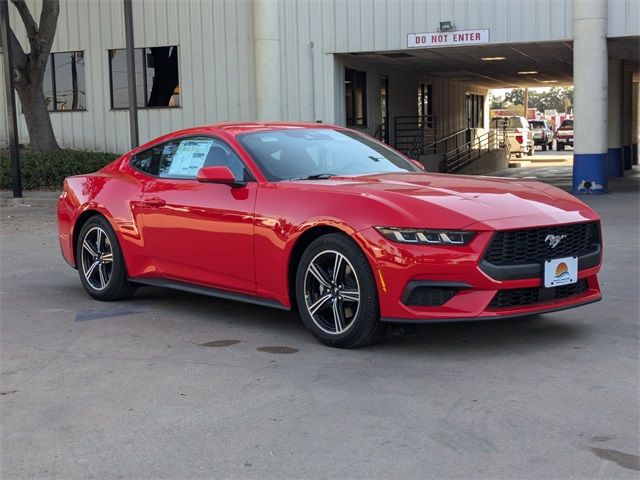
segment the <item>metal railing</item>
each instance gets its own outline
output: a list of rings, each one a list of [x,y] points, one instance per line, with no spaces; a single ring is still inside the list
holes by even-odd
[[[436,123],[436,117],[431,115],[426,116],[399,116],[394,118],[394,147],[411,158],[417,159],[422,155],[432,152],[424,148],[435,141]]]
[[[447,173],[455,173],[469,166],[490,151],[502,148],[507,148],[507,156],[509,153],[509,143],[505,130],[490,130],[462,144],[457,143],[454,147],[446,152],[442,161],[440,171]],[[462,133],[467,133],[467,129],[451,135],[450,137],[458,136]],[[439,142],[444,141],[443,137]]]
[[[424,150],[433,153],[443,153],[443,154],[453,148],[457,148],[461,144],[468,143],[468,137],[471,131],[469,128],[465,128],[447,135],[425,146]]]
[[[382,122],[377,128],[373,136],[379,140],[387,144],[389,144],[389,130],[386,122]]]

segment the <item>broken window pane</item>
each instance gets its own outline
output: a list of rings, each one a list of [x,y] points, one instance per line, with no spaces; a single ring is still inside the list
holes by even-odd
[[[136,89],[138,108],[175,107],[180,107],[180,93],[178,69],[178,46],[164,46],[162,47],[138,48],[135,51]],[[126,49],[110,50],[110,68],[112,103],[112,109],[127,109],[129,104],[128,96]]]

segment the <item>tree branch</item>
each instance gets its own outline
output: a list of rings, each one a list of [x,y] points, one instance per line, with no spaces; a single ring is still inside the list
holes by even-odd
[[[40,38],[42,45],[41,47],[44,54],[48,56],[54,39],[57,26],[57,22],[59,13],[59,0],[43,0],[42,9],[41,11],[39,28],[40,32]]]
[[[27,62],[27,56],[24,51],[20,43],[14,33],[10,27],[9,32],[9,40],[11,44],[11,52],[13,67],[19,69],[25,69]]]
[[[38,40],[38,27],[33,18],[29,10],[27,5],[24,0],[10,0],[14,5],[18,11],[24,25],[27,35],[32,50],[39,47]]]
[[[11,28],[8,29],[8,39],[11,47],[10,72],[5,72],[5,74],[9,74],[14,77],[15,85],[18,87],[23,86],[26,78],[26,71],[28,63],[28,57],[24,52],[20,43]],[[6,56],[7,49],[2,44],[3,52]]]

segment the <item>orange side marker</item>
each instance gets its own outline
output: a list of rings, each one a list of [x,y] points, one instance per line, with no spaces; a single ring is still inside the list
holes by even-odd
[[[386,283],[383,276],[382,272],[380,268],[377,269],[381,284],[383,291],[386,292],[387,290]]]

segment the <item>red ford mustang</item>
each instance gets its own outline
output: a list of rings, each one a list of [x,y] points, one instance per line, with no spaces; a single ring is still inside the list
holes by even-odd
[[[542,313],[588,304],[602,298],[597,279],[602,253],[600,219],[590,208],[566,192],[542,183],[481,177],[427,173],[393,149],[365,135],[339,127],[315,124],[249,123],[199,127],[163,136],[126,154],[96,173],[67,178],[58,204],[59,238],[65,260],[78,269],[84,289],[97,300],[115,300],[130,297],[139,285],[163,286],[286,309],[298,308],[307,327],[321,342],[338,347],[354,347],[374,342],[391,322],[402,323],[501,318]]]

